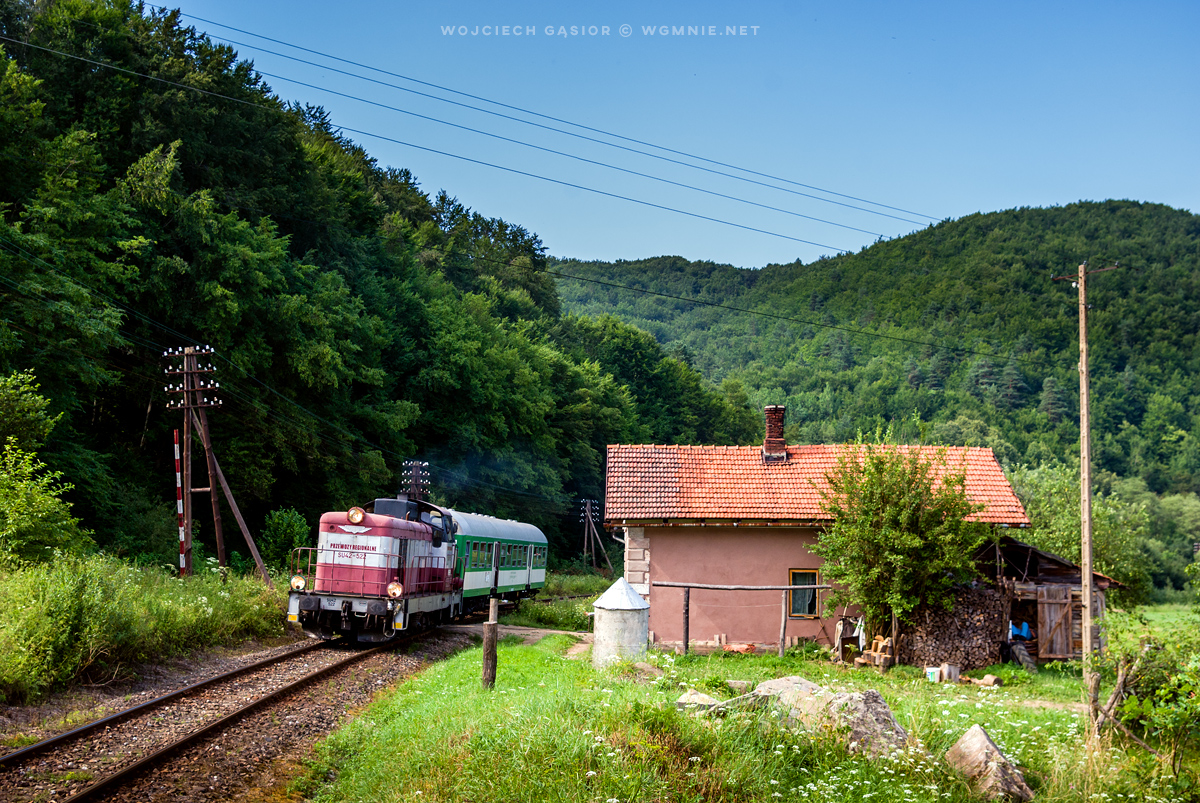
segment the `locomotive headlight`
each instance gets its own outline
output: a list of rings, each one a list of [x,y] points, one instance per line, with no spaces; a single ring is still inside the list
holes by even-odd
[[[352,507],[347,514],[349,521],[353,524],[358,524],[362,522],[366,513],[362,508],[356,507]]]
[[[388,584],[386,591],[388,596],[394,599],[401,597],[403,593],[403,585],[398,582],[392,582]]]
[[[301,575],[294,575],[291,579],[290,584],[291,588],[296,591],[303,591],[306,585],[306,579]]]

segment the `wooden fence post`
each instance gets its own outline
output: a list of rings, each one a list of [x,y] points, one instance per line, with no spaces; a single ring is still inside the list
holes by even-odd
[[[788,615],[788,591],[782,591],[782,610],[779,645],[778,652],[778,657],[782,658],[784,657],[786,642],[786,627]]]
[[[489,601],[489,620],[484,624],[483,643],[482,674],[482,687],[490,690],[495,684],[497,666],[498,600],[493,596]]]
[[[686,656],[688,652],[689,634],[690,592],[691,588],[683,588],[683,614],[682,655]]]

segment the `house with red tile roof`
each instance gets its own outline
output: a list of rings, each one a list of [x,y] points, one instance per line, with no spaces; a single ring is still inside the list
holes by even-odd
[[[652,641],[677,644],[682,638],[682,589],[652,585],[657,582],[766,586],[822,584],[821,559],[810,549],[833,519],[822,508],[822,492],[829,487],[826,477],[852,445],[787,446],[783,437],[784,407],[766,407],[766,438],[761,446],[612,445],[608,446],[604,522],[607,528],[624,534],[626,580],[649,601]],[[689,640],[716,646],[728,642],[777,643],[786,609],[785,639],[791,644],[803,639],[833,644],[836,618],[826,618],[822,591],[790,591],[782,602],[780,591],[727,591],[692,589],[689,595]],[[893,448],[919,451],[944,470],[964,473],[968,498],[984,507],[972,517],[1001,529],[1029,527],[1029,519],[990,448],[901,446]]]

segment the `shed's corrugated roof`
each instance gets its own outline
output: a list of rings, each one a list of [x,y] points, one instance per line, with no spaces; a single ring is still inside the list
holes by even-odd
[[[760,446],[609,445],[607,455],[605,522],[610,523],[679,519],[798,521],[830,521],[830,516],[821,509],[821,491],[829,487],[825,476],[837,466],[839,455],[854,446],[842,445],[789,446],[787,461],[764,462]],[[917,452],[936,465],[938,453],[943,452],[948,469],[966,473],[966,491],[971,500],[987,507],[970,518],[983,522],[1026,527],[1030,522],[990,448],[970,447],[899,447],[888,447]]]

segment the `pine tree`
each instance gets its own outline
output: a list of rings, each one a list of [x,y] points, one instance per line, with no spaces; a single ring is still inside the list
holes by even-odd
[[[1059,422],[1067,411],[1067,407],[1054,377],[1050,376],[1044,380],[1039,407],[1039,411],[1046,414],[1053,423]]]
[[[910,357],[906,363],[905,368],[906,380],[910,388],[917,389],[923,384],[923,374],[919,363],[914,359]]]
[[[989,390],[994,389],[996,384],[993,367],[990,359],[984,356],[975,361],[968,371],[966,378],[966,390],[972,395],[978,398],[983,399]]]
[[[1000,381],[1000,399],[1005,409],[1013,409],[1021,405],[1025,396],[1029,392],[1029,388],[1021,372],[1014,353],[1010,358],[1002,373]]]

